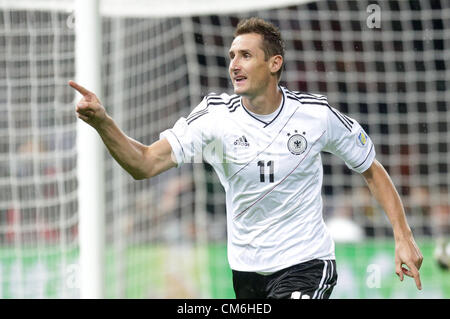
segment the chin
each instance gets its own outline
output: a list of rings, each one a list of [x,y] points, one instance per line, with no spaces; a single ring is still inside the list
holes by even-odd
[[[246,95],[247,90],[243,89],[245,88],[239,87],[234,87],[234,93],[240,95]]]
[[[241,95],[243,93],[240,91],[243,91],[239,88],[237,88],[235,87],[233,91],[234,91],[235,94]]]

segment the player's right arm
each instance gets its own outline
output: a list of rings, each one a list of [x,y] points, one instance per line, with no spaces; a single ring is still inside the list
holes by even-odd
[[[172,149],[167,139],[158,140],[149,146],[143,144],[125,135],[116,124],[112,118],[107,114],[105,109],[96,95],[74,81],[69,81],[69,85],[79,92],[82,96],[76,107],[77,116],[95,129],[96,129],[113,158],[131,175],[136,179],[143,179],[155,176],[177,165],[172,155]]]

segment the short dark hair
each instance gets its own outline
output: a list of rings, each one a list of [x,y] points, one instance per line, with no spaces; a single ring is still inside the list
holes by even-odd
[[[284,58],[285,46],[279,30],[275,25],[260,18],[254,17],[246,19],[240,21],[237,26],[234,35],[234,37],[244,34],[253,33],[260,34],[263,39],[263,44],[262,49],[265,54],[265,59],[267,60],[271,57],[276,55],[280,55]],[[277,73],[278,79],[280,79],[282,71],[283,66],[282,65]]]

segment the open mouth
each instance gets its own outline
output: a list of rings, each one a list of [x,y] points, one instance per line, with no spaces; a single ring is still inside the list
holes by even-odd
[[[235,77],[235,82],[237,83],[241,83],[247,79],[247,77],[243,76],[239,76]]]

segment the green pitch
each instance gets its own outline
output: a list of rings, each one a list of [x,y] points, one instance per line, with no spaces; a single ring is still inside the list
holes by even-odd
[[[107,250],[106,288],[107,298],[234,298],[230,269],[227,261],[225,244],[213,244],[202,247],[186,244],[182,246],[148,245],[130,247],[119,256],[112,248]],[[413,279],[406,277],[403,283],[398,280],[394,268],[394,245],[392,241],[371,241],[355,244],[336,244],[336,251],[338,274],[338,283],[331,298],[450,298],[450,272],[441,270],[433,259],[434,241],[417,240],[425,258],[421,269],[422,291],[416,289]],[[79,285],[77,281],[78,259],[78,250],[74,248],[63,253],[56,247],[47,247],[40,250],[29,248],[23,248],[19,251],[11,248],[0,247],[0,298],[18,298],[22,296],[26,298],[77,298],[79,294]],[[115,274],[122,272],[121,277]],[[13,284],[20,281],[21,285]]]

